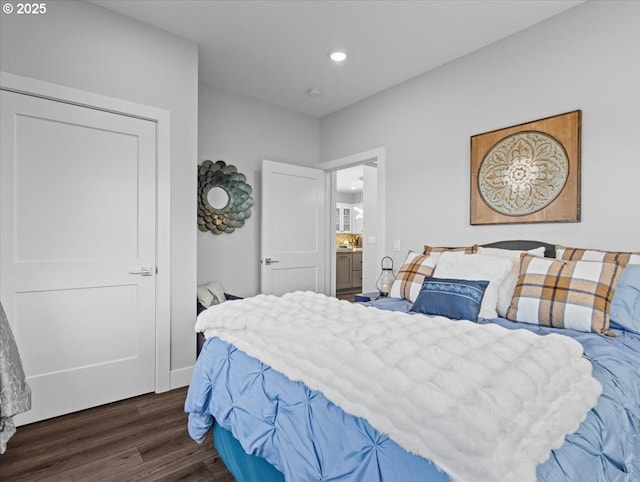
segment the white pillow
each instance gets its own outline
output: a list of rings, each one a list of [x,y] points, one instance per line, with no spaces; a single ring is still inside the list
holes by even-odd
[[[488,248],[479,246],[477,249],[477,254],[483,254],[499,256],[508,257],[519,259],[521,254],[526,253],[535,256],[540,257],[544,257],[545,252],[545,248],[544,246],[524,251],[525,250],[513,250],[498,248]]]
[[[216,281],[205,284],[197,286],[197,294],[198,300],[200,304],[207,308],[214,305],[224,302],[226,299],[222,286],[219,282]]]
[[[512,267],[508,275],[498,289],[497,312],[499,316],[505,318],[510,306],[518,279],[520,268],[520,254],[525,253],[538,257],[544,257],[545,246],[526,251],[520,250],[512,250],[497,248],[490,248],[478,247],[478,254],[504,257],[512,260]]]
[[[508,258],[488,255],[447,252],[441,254],[433,276],[437,278],[445,278],[475,280],[485,280],[489,282],[482,301],[479,317],[492,319],[498,316],[497,309],[499,289],[513,268],[514,261]]]

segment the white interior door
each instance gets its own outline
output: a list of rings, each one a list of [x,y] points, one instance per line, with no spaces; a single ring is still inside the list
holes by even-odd
[[[307,290],[324,293],[326,289],[325,284],[325,241],[326,237],[325,200],[325,171],[316,169],[264,160],[262,168],[262,220],[261,243],[261,293],[280,295],[290,291]]]
[[[2,90],[1,94],[0,235],[0,294],[19,348],[28,382],[32,390],[32,410],[15,418],[19,425],[153,391],[155,387],[155,263],[156,230],[155,199],[156,134],[154,122]]]

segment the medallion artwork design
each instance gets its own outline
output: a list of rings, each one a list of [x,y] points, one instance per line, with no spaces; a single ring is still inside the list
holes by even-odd
[[[238,172],[235,166],[229,165],[220,160],[214,163],[207,159],[198,167],[198,228],[202,231],[210,231],[214,234],[230,233],[244,225],[245,219],[251,216],[251,208],[255,201],[251,196],[252,190],[251,186],[247,184],[245,175]]]
[[[526,131],[508,136],[497,142],[487,153],[482,161],[478,176],[478,185],[480,194],[485,203],[496,212],[509,216],[522,216],[536,212],[551,204],[562,191],[569,175],[569,163],[566,151],[556,139],[549,135],[536,131]]]

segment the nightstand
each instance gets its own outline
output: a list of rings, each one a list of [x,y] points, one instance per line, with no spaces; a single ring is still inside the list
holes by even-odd
[[[380,293],[376,291],[377,292],[371,292],[358,294],[354,295],[353,303],[354,302],[367,302],[375,300],[380,296]]]

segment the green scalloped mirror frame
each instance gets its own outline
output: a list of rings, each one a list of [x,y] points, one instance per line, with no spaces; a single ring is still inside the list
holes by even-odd
[[[251,186],[247,184],[245,175],[238,172],[235,166],[227,164],[221,160],[214,162],[206,159],[198,168],[198,228],[202,231],[210,231],[214,234],[230,233],[243,226],[245,221],[251,214],[251,208],[254,203]]]

